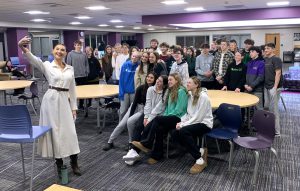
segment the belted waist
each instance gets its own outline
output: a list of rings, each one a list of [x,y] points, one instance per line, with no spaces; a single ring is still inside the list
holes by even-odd
[[[49,86],[49,89],[53,89],[59,91],[69,91],[69,89],[57,87],[51,86]]]

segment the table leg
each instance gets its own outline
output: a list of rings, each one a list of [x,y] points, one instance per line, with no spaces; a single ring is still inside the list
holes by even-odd
[[[6,105],[7,105],[6,95],[6,91],[5,90],[1,90],[1,91],[3,98],[3,104]]]
[[[87,99],[84,99],[84,113],[85,115],[83,116],[88,117],[88,112]]]
[[[247,115],[248,121],[247,119],[248,124],[248,128],[251,132],[250,118],[250,113],[251,107],[249,107],[247,108],[248,112],[247,110]]]
[[[99,100],[97,99],[96,103],[97,101],[97,128],[99,128],[99,134],[103,133],[102,132],[102,127],[100,125],[100,111]]]

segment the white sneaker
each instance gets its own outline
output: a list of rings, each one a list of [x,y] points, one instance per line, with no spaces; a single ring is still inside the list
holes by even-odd
[[[129,161],[133,160],[134,161],[139,159],[140,157],[140,156],[134,149],[130,149],[126,155],[124,157],[123,155],[123,160],[127,160],[125,161],[131,160]]]
[[[204,163],[204,161],[202,157],[200,157],[200,158],[196,160],[196,164],[201,165],[205,164]]]
[[[130,166],[131,166],[136,162],[134,161],[125,161],[126,164]]]

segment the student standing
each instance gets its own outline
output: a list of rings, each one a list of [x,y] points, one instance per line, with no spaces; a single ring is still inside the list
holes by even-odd
[[[247,70],[246,66],[242,63],[242,59],[243,57],[241,52],[236,52],[235,55],[235,60],[228,66],[226,74],[224,77],[224,88],[223,86],[222,90],[229,90],[237,92],[241,92],[244,91],[244,87],[246,80],[246,70]]]
[[[275,114],[275,134],[276,136],[280,136],[280,117],[279,113],[278,104],[280,98],[280,94],[283,80],[282,75],[282,61],[279,57],[275,56],[275,44],[273,43],[269,43],[265,45],[265,73],[264,92],[265,104],[265,108],[268,108],[271,112]]]
[[[188,65],[187,62],[183,60],[183,49],[179,47],[175,47],[173,50],[173,56],[175,60],[175,61],[172,66],[170,72],[170,74],[175,73],[179,74],[181,81],[183,86],[186,87],[187,81],[189,77]]]
[[[78,40],[77,39],[74,43],[74,47],[75,49],[70,52],[67,56],[67,64],[73,66],[74,70],[75,79],[76,85],[87,85],[88,83],[88,79],[87,79],[89,72],[89,65],[87,55],[85,54],[81,51],[82,47],[82,42]],[[81,98],[79,101],[79,108],[83,109],[83,101]]]

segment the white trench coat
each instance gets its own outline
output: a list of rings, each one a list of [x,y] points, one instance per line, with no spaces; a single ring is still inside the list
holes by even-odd
[[[50,86],[62,88],[69,89],[69,91],[59,91],[52,89],[48,89],[43,98],[40,111],[40,117],[39,126],[48,126],[52,127],[53,137],[53,145],[51,138],[50,133],[48,133],[43,137],[39,139],[37,152],[43,157],[53,157],[52,144],[54,147],[54,154],[55,158],[63,158],[80,152],[75,126],[72,113],[72,110],[77,110],[77,104],[75,88],[74,71],[72,66],[66,65],[62,71],[53,61],[51,63],[47,61],[43,63],[40,59],[34,56],[31,52],[24,54],[25,56],[32,65],[37,68],[43,73],[47,80]]]

